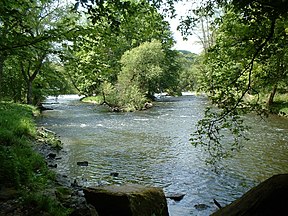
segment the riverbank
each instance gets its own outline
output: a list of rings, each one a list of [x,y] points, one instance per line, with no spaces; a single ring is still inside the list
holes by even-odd
[[[78,216],[97,216],[98,214],[94,206],[86,202],[87,195],[98,196],[93,194],[84,194],[83,187],[79,186],[76,180],[72,182],[67,175],[56,173],[57,161],[61,159],[62,144],[60,140],[54,132],[42,127],[36,127],[35,118],[39,113],[34,107],[26,105],[2,102],[0,105],[0,122],[1,134],[0,139],[1,143],[0,148],[0,162],[2,165],[0,169],[0,183],[1,187],[0,194],[0,215],[13,216],[27,216],[34,215],[57,216],[65,216],[69,215]],[[150,207],[154,206],[154,210],[158,211],[160,206],[161,215],[168,215],[168,211],[166,199],[163,190],[154,188],[150,189],[144,186],[139,190],[136,199],[134,192],[134,187],[132,194],[133,203],[139,203],[134,200],[142,199],[143,203],[132,211],[152,211]],[[112,195],[105,208],[110,209],[110,205],[115,204],[113,200],[118,195]],[[123,197],[130,193],[128,185],[123,192]],[[155,204],[155,199],[160,199],[159,203]],[[156,191],[150,195],[150,190]],[[125,208],[130,208],[127,202]],[[162,212],[164,206],[166,210]],[[123,214],[123,209],[119,212]],[[103,209],[101,204],[100,209]],[[107,215],[103,213],[100,215]]]
[[[99,105],[103,103],[104,101],[102,96],[86,96],[88,97],[81,98],[81,101],[86,103],[90,103],[97,104]]]
[[[61,136],[61,140],[65,143],[64,152],[59,154],[62,159],[57,161],[59,172],[68,175],[71,180],[77,179],[79,183],[89,187],[101,185],[133,183],[164,188],[166,194],[182,193],[187,195],[179,202],[168,200],[168,208],[171,216],[186,215],[209,215],[217,209],[213,202],[214,198],[223,206],[237,199],[249,189],[273,175],[288,172],[287,159],[287,132],[288,128],[287,119],[273,115],[263,121],[257,116],[252,114],[248,116],[247,122],[251,127],[250,141],[245,142],[245,147],[241,153],[237,154],[234,158],[223,161],[217,173],[211,170],[211,166],[204,163],[206,154],[189,144],[189,134],[202,114],[202,110],[207,106],[207,97],[201,96],[163,97],[160,103],[155,103],[155,107],[144,112],[122,113],[108,113],[104,107],[80,102],[78,96],[59,96],[58,104],[54,104],[55,98],[49,98],[45,105],[55,110],[43,112],[43,117],[37,120],[38,125],[47,127]],[[87,161],[89,165],[81,168],[76,162]],[[117,177],[111,176],[113,172],[117,172]]]
[[[57,167],[56,159],[57,161],[57,152],[61,150],[61,143],[54,133],[42,128],[37,128],[34,119],[39,113],[35,107],[19,104],[0,102],[0,161],[1,165],[0,170],[0,183],[1,187],[0,194],[0,215],[43,215],[64,216],[78,211],[81,207],[83,212],[89,210],[85,205],[85,201],[84,197],[78,195],[78,188],[72,188],[64,176],[60,176],[51,169]]]

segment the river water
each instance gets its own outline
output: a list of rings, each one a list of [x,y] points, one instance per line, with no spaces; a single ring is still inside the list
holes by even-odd
[[[252,128],[248,133],[250,140],[244,143],[244,149],[233,158],[225,160],[219,164],[217,169],[213,166],[205,163],[206,155],[201,149],[193,147],[189,141],[190,135],[195,129],[196,122],[202,117],[204,109],[209,101],[203,96],[188,95],[175,98],[171,97],[164,98],[161,102],[156,102],[153,108],[145,111],[130,113],[109,113],[104,107],[80,102],[78,95],[59,96],[56,104],[50,104],[55,102],[55,98],[49,97],[46,106],[55,109],[50,111],[45,111],[37,123],[54,131],[60,136],[64,146],[64,150],[61,154],[61,160],[57,161],[59,172],[67,175],[71,179],[77,179],[83,186],[96,186],[106,184],[113,184],[136,183],[149,186],[158,186],[163,188],[166,194],[181,193],[186,194],[179,203],[168,199],[168,208],[171,216],[208,215],[218,209],[213,203],[213,198],[224,206],[239,197],[253,186],[275,174],[288,173],[288,119],[275,116],[262,120],[256,116],[250,115],[246,121]],[[89,161],[89,167],[76,166],[77,161]],[[110,176],[110,172],[119,172],[119,177]]]

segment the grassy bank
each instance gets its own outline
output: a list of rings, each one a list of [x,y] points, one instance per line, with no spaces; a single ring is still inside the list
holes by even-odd
[[[44,158],[33,150],[32,146],[37,137],[37,132],[36,125],[34,121],[34,116],[37,115],[37,111],[34,107],[26,105],[0,102],[0,171],[1,199],[5,201],[14,199],[21,210],[25,212],[25,215],[38,215],[42,214],[47,215],[67,215],[69,211],[60,204],[53,196],[47,195],[47,188],[51,186],[55,179],[55,174],[48,169]]]

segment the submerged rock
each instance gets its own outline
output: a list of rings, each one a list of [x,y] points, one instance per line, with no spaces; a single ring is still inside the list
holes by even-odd
[[[117,186],[113,185],[93,188],[88,188],[84,189],[85,197],[88,203],[93,205],[100,216],[149,216],[153,215],[162,216],[168,216],[168,209],[166,199],[163,191],[161,188],[151,187],[146,187],[139,185],[131,184],[129,185]]]
[[[57,168],[57,164],[48,164],[48,167],[53,168]]]
[[[217,211],[213,216],[234,216],[238,215],[245,216],[270,216],[274,215],[281,216],[287,215],[288,211],[288,174],[283,174],[281,175],[276,175],[263,182],[257,186],[253,188],[246,193],[240,198],[229,205]]]
[[[57,155],[56,153],[51,153],[53,152],[50,153],[46,156],[50,159],[55,159]]]
[[[80,166],[88,166],[88,161],[80,161],[82,162],[77,162],[77,165]]]
[[[118,177],[119,175],[119,173],[117,172],[112,172],[111,171],[110,176],[114,177]]]
[[[197,204],[193,206],[199,211],[206,210],[208,207],[209,209],[209,206],[205,204]]]
[[[38,109],[42,112],[43,111],[49,110],[53,110],[53,108],[45,107],[44,107],[42,103],[38,105]]]

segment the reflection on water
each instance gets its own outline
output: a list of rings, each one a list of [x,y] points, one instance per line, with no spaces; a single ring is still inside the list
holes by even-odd
[[[59,134],[64,145],[65,152],[58,164],[60,172],[64,173],[72,179],[84,179],[83,184],[89,186],[105,184],[137,183],[152,186],[161,186],[166,193],[186,193],[184,199],[179,202],[168,200],[170,216],[203,215],[208,215],[217,209],[212,201],[215,199],[224,206],[237,198],[254,185],[275,174],[288,172],[288,120],[283,118],[275,117],[260,121],[256,116],[247,117],[247,123],[251,125],[252,129],[249,133],[250,140],[245,144],[245,148],[233,158],[223,162],[217,172],[209,165],[205,164],[205,152],[193,147],[189,142],[190,135],[195,128],[195,124],[201,117],[207,101],[204,97],[188,96],[166,98],[161,102],[156,103],[155,107],[146,111],[131,113],[108,113],[104,107],[81,103],[76,96],[63,96],[58,98],[59,104],[48,104],[54,102],[54,98],[47,98],[47,105],[55,110],[44,112],[43,118],[39,120],[39,124],[43,125]],[[89,167],[78,167],[75,162],[84,160],[89,162]],[[197,210],[194,206],[198,204],[204,204],[208,206],[205,210]],[[110,177],[110,172],[119,172],[119,177]]]

